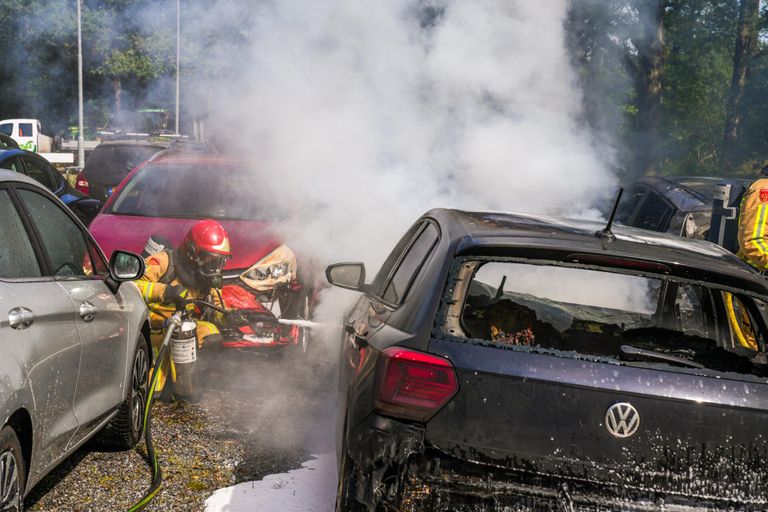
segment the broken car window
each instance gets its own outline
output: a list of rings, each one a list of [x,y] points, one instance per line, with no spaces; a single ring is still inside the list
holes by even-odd
[[[717,309],[710,289],[705,286],[685,283],[666,282],[662,279],[590,269],[510,262],[487,261],[462,264],[462,268],[474,268],[460,315],[460,329],[446,329],[453,334],[462,331],[467,338],[488,341],[504,346],[537,349],[554,354],[598,360],[613,359],[618,363],[646,365],[671,364],[675,357],[681,366],[699,366],[716,371],[767,374],[764,363],[757,370],[752,359],[756,351],[764,351],[763,336],[749,309],[737,299],[733,302],[743,339],[754,340],[752,352],[746,350],[748,341],[734,344],[722,339],[717,326]],[[642,352],[641,358],[627,356],[628,346],[633,354]],[[671,356],[664,362],[661,356]],[[665,300],[673,303],[665,306]]]

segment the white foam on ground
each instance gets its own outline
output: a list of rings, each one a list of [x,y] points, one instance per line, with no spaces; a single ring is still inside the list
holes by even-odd
[[[332,453],[325,453],[303,463],[302,467],[285,473],[269,475],[259,481],[247,482],[215,491],[205,502],[205,512],[256,512],[260,511],[309,512],[332,512],[335,504],[337,473],[336,456]]]

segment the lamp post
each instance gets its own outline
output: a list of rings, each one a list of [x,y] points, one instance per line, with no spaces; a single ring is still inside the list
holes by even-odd
[[[180,0],[176,0],[176,75],[175,98],[175,134],[179,136],[179,127],[180,85]]]
[[[84,146],[84,138],[83,134],[84,130],[83,111],[83,69],[82,46],[81,21],[81,0],[77,0],[77,32],[78,54],[78,167],[83,170],[85,161]]]

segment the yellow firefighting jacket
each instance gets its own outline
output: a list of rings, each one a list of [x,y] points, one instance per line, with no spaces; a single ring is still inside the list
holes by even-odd
[[[154,346],[162,341],[162,337],[153,335],[162,329],[163,322],[175,312],[176,308],[174,304],[162,303],[165,290],[169,286],[178,285],[185,286],[175,275],[168,283],[161,282],[169,271],[171,255],[164,251],[145,257],[145,273],[136,283],[150,311],[150,321],[153,332],[152,341]],[[218,293],[213,288],[205,293],[192,289],[186,289],[185,298],[197,298],[206,299],[218,306],[222,306]],[[204,338],[211,334],[218,334],[219,330],[214,324],[198,320],[198,340],[202,344]]]
[[[741,200],[739,219],[738,236],[739,249],[738,256],[743,260],[762,271],[768,269],[768,209],[768,178],[760,178],[751,184]]]

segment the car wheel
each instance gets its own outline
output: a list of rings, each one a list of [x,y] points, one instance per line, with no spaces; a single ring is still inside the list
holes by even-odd
[[[144,419],[149,387],[149,356],[148,347],[144,336],[140,335],[131,368],[131,377],[129,383],[130,388],[126,399],[121,405],[117,414],[104,428],[98,436],[97,441],[112,448],[121,449],[130,449],[139,442],[144,426]]]
[[[26,474],[25,463],[19,441],[12,427],[6,426],[0,430],[0,512],[21,512],[23,508],[23,498],[25,487],[25,480]]]

